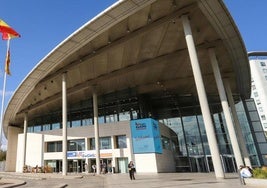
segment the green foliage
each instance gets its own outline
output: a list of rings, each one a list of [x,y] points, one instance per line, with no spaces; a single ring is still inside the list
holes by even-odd
[[[6,159],[6,151],[0,150],[0,161],[5,161]]]
[[[253,178],[266,179],[267,179],[267,168],[265,167],[261,167],[263,168],[255,168],[253,171]]]

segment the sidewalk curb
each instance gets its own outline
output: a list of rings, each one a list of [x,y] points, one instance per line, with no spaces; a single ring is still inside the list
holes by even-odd
[[[12,188],[17,187],[23,185],[27,184],[26,183],[25,181],[21,180],[13,179],[1,178],[0,183],[0,188]]]

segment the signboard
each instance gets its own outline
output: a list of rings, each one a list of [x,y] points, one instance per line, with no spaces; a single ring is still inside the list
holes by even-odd
[[[68,151],[67,153],[67,157],[68,159],[85,158],[96,158],[96,154],[95,150],[89,150],[87,151]],[[112,153],[109,149],[108,151],[100,151],[100,158],[110,158],[112,157]]]
[[[137,154],[144,153],[162,153],[162,150],[161,137],[158,122],[153,119],[149,118],[145,119],[133,120],[130,123],[132,136],[133,148],[133,153]]]

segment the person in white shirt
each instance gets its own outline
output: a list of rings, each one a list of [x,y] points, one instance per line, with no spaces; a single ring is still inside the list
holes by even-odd
[[[241,168],[240,173],[241,177],[245,178],[249,178],[252,177],[252,174],[249,168],[249,167],[244,166],[242,167]]]

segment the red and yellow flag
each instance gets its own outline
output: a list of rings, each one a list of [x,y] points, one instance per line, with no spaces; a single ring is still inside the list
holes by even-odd
[[[19,37],[20,37],[20,34],[18,33],[12,28],[2,20],[0,18],[0,31],[2,34],[2,39],[4,40],[8,40],[12,38]]]
[[[2,38],[3,40],[7,40],[7,44],[8,44],[6,57],[5,64],[5,70],[6,74],[11,75],[9,67],[10,65],[10,49],[9,45],[10,39],[18,37],[20,37],[20,34],[18,33],[6,23],[2,20],[0,18],[0,31],[2,34]]]

